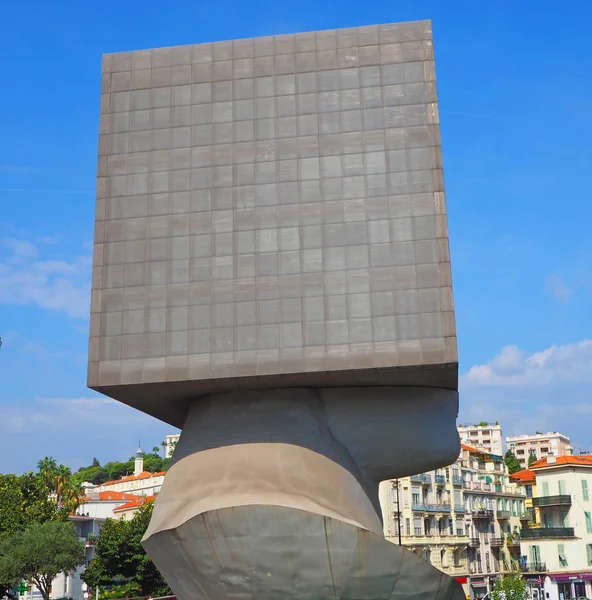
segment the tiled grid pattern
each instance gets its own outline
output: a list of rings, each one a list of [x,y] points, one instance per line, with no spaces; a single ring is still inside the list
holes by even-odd
[[[89,371],[89,385],[167,381],[182,371],[197,379],[326,370],[456,362],[456,342],[430,22],[417,22],[205,44],[105,55],[103,65]]]

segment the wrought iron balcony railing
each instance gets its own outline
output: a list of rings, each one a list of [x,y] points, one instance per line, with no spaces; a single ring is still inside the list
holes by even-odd
[[[533,506],[538,507],[563,506],[571,506],[572,502],[570,495],[556,495],[552,496],[543,496],[537,497],[532,499]]]
[[[540,527],[536,528],[521,528],[521,539],[534,539],[557,538],[568,538],[575,537],[574,528],[568,527]]]

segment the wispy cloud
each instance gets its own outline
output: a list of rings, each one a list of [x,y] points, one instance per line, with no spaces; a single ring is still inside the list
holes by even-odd
[[[574,343],[562,345],[554,345],[536,352],[527,352],[514,345],[505,346],[488,362],[471,367],[460,379],[461,418],[476,422],[483,420],[499,420],[506,435],[542,431],[558,430],[573,437],[576,445],[592,449],[592,435],[589,431],[587,419],[581,417],[591,414],[590,391],[592,387],[592,339],[585,339]]]
[[[49,310],[62,311],[74,318],[84,318],[88,317],[89,294],[92,258],[88,251],[83,251],[69,260],[48,257],[41,258],[38,244],[23,238],[8,237],[0,240],[0,280],[3,284],[0,288],[0,304],[34,305]],[[54,237],[45,239],[45,244],[50,244]]]
[[[567,286],[563,278],[555,274],[548,274],[546,282],[546,289],[553,297],[561,302],[568,302],[574,293],[574,289]]]
[[[76,469],[91,462],[94,455],[104,462],[110,460],[126,460],[135,449],[138,439],[144,440],[147,445],[158,445],[166,434],[175,430],[152,418],[107,397],[95,396],[81,396],[72,398],[42,397],[25,403],[9,404],[0,404],[0,421],[3,425],[3,434],[0,438],[0,472],[22,471],[34,468],[37,460],[46,455],[50,455]],[[17,442],[26,445],[28,451],[17,456],[11,450]]]

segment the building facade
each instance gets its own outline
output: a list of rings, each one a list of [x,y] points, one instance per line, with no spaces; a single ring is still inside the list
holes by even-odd
[[[137,496],[154,496],[159,492],[163,484],[166,471],[153,473],[144,471],[143,462],[143,451],[139,448],[136,454],[135,460],[134,473],[133,475],[123,477],[119,479],[106,482],[96,486],[87,486],[88,493],[113,492],[123,492]]]
[[[171,458],[180,437],[180,434],[168,434],[165,439],[165,458]]]
[[[569,437],[557,432],[548,432],[546,433],[537,433],[533,435],[523,435],[506,437],[507,448],[513,451],[523,468],[528,466],[529,456],[534,455],[537,461],[550,455],[557,456],[571,456],[573,453],[573,447]]]
[[[521,515],[525,510],[525,490],[511,480],[501,455],[497,455],[463,444],[459,459],[451,466],[432,472],[382,483],[381,494],[386,539],[394,543],[401,543],[462,584],[467,595],[473,598],[482,598],[492,588],[494,580],[499,574],[517,570],[519,565],[519,540],[517,541]]]
[[[530,570],[537,570],[540,574],[542,590],[548,600],[571,600],[576,598],[592,596],[592,456],[550,456],[532,464],[531,469],[536,475],[538,495],[531,500],[538,511],[539,521],[532,522],[521,530],[521,549],[522,563]]]
[[[474,446],[482,447],[494,454],[500,455],[503,454],[503,442],[501,426],[496,422],[491,424],[465,425],[459,425],[458,429],[461,440]]]

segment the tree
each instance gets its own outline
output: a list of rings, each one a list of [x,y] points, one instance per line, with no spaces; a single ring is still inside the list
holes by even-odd
[[[73,524],[69,522],[49,521],[43,523],[34,523],[22,532],[16,532],[9,536],[0,543],[0,580],[7,581],[14,581],[20,579],[34,582],[41,594],[44,600],[49,600],[51,583],[60,572],[69,573],[84,562],[85,555],[84,543],[79,540]]]
[[[58,506],[64,509],[68,514],[75,511],[84,496],[84,491],[76,480],[72,476],[71,470],[67,466],[60,464],[59,466],[52,457],[46,457],[38,462],[38,467],[39,475],[48,490],[50,495],[54,498]]]
[[[29,473],[21,476],[11,475],[0,475],[0,543],[14,533],[25,529],[32,524],[45,522],[51,520],[63,520],[67,518],[66,512],[58,507],[55,501],[51,498],[47,488],[39,475]],[[13,579],[0,577],[0,598],[9,595],[14,583]]]
[[[512,474],[522,470],[521,464],[512,450],[508,450],[505,455],[504,460],[510,474]]]
[[[528,462],[528,467],[530,467],[537,459],[536,454],[535,454],[531,452],[529,455]]]
[[[140,542],[147,528],[152,514],[153,502],[151,501],[143,505],[130,521],[108,519],[103,527],[95,548],[95,554],[88,567],[82,575],[83,580],[91,587],[125,584],[138,595],[164,596],[170,593],[168,586],[142,547]]]
[[[528,599],[527,584],[518,573],[514,573],[498,578],[495,583],[491,595],[492,600],[524,600]]]

